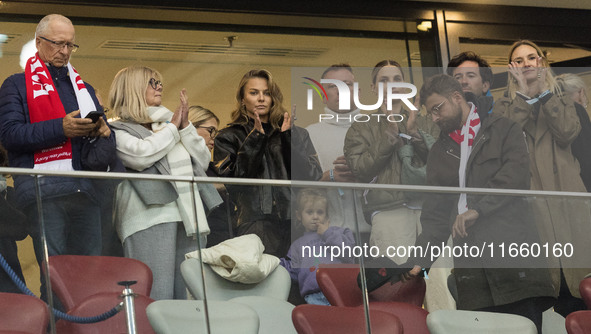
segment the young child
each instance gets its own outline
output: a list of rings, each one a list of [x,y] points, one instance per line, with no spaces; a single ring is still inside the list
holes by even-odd
[[[308,304],[331,305],[322,293],[316,280],[316,272],[319,264],[334,263],[354,263],[353,258],[336,258],[331,260],[331,253],[320,253],[325,250],[324,246],[344,247],[343,246],[353,247],[355,243],[354,236],[349,229],[330,225],[328,214],[328,205],[326,193],[320,190],[310,189],[304,189],[299,192],[296,202],[296,217],[305,230],[304,235],[293,242],[286,257],[281,259],[281,264],[288,270],[293,281],[298,281],[300,292]]]

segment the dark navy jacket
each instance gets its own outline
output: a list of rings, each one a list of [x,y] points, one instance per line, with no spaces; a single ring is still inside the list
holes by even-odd
[[[25,77],[25,73],[18,73],[7,78],[0,89],[0,141],[8,152],[9,166],[20,168],[34,168],[34,152],[59,145],[66,141],[63,129],[63,119],[61,118],[31,124],[27,103]],[[41,194],[44,198],[65,195],[77,192],[84,192],[93,198],[95,194],[91,180],[82,178],[40,177]],[[52,76],[55,86],[64,107],[66,114],[79,109],[74,90],[67,72],[67,67],[57,68],[48,65],[49,72]],[[35,203],[35,185],[32,176],[14,176],[15,183],[16,203],[22,207]],[[72,165],[75,170],[83,170],[80,158],[83,138],[77,137],[72,139]],[[103,111],[96,97],[94,89],[87,82],[85,84],[99,112]],[[108,141],[115,146],[115,136],[113,131]]]

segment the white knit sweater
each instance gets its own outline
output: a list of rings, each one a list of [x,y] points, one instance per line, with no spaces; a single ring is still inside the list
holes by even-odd
[[[118,156],[126,167],[134,170],[141,171],[151,166],[156,162],[165,157],[168,161],[173,175],[192,175],[192,160],[198,162],[205,170],[209,163],[211,156],[203,138],[197,134],[195,127],[191,124],[187,127],[179,131],[172,123],[167,123],[172,117],[173,113],[164,107],[149,107],[150,114],[154,122],[152,125],[153,135],[144,139],[138,138],[122,130],[115,129]],[[195,235],[195,227],[191,233],[190,224],[197,227],[200,234],[205,235],[209,233],[209,229],[198,191],[195,191],[195,201],[199,224],[195,222],[192,208],[186,203],[191,203],[190,185],[177,183],[176,187],[179,194],[179,200],[163,205],[156,205],[146,206],[128,181],[123,181],[118,188],[116,209],[117,213],[116,223],[118,235],[122,241],[130,235],[160,223],[183,221],[188,235]]]

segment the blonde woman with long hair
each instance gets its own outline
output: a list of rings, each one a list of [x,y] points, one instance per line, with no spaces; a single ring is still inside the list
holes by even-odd
[[[580,176],[579,164],[571,152],[571,144],[577,137],[581,129],[580,121],[576,113],[574,103],[570,96],[564,96],[554,76],[543,51],[534,43],[528,40],[519,40],[510,47],[508,58],[508,89],[505,97],[496,101],[492,113],[502,114],[522,125],[530,156],[531,190],[586,192]],[[546,242],[550,245],[569,243],[573,245],[575,254],[591,254],[588,238],[591,233],[591,215],[588,204],[580,200],[573,199],[537,197],[533,200],[537,226],[542,243]],[[562,256],[549,258],[551,268],[562,268],[550,271],[556,288],[560,287],[560,294],[555,310],[565,316],[569,313],[584,307],[579,291],[579,283],[590,270],[580,268],[588,266],[579,258]]]
[[[237,105],[231,116],[231,123],[216,136],[214,148],[214,163],[217,174],[221,176],[266,179],[298,179],[317,180],[322,175],[317,156],[307,132],[303,128],[292,127],[292,121],[283,105],[283,96],[279,87],[275,82],[270,72],[266,70],[251,70],[244,75],[239,84],[236,96]],[[285,187],[257,186],[227,186],[230,196],[238,208],[237,234],[241,235],[253,233],[259,236],[265,247],[265,252],[280,257],[285,256],[291,241],[290,189]]]
[[[189,182],[143,181],[127,181],[122,182],[117,191],[117,211],[116,228],[123,245],[125,256],[137,259],[147,264],[153,272],[153,285],[150,297],[156,299],[186,299],[186,290],[180,272],[180,266],[185,254],[197,249],[197,237],[203,246],[209,230],[201,198],[208,204],[209,195],[218,205],[222,202],[213,186],[205,195],[199,196],[200,192],[193,188]],[[109,107],[120,119],[111,125],[115,130],[118,155],[128,171],[142,173],[181,176],[204,176],[210,159],[210,153],[203,139],[188,119],[188,102],[184,88],[179,94],[179,105],[174,112],[161,105],[163,88],[162,77],[159,72],[148,67],[132,66],[121,70],[115,77],[109,93]],[[196,195],[196,201],[192,200],[191,192]],[[193,211],[197,211],[197,221],[195,217]]]

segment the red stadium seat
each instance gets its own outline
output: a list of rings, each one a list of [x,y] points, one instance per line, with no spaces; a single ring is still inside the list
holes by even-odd
[[[569,314],[566,318],[566,323],[565,323],[568,334],[591,334],[591,311],[586,310],[584,311],[577,311]]]
[[[360,288],[358,287],[357,278],[360,270],[358,265],[328,264],[320,264],[316,274],[318,283],[322,291],[330,303],[335,306],[357,306],[362,304],[363,300]],[[426,289],[426,285],[422,277],[417,277],[416,279],[408,282],[400,282],[396,283],[389,289],[387,294],[381,295],[377,293],[370,294],[369,301],[392,301],[408,303],[420,307],[422,306]]]
[[[95,256],[61,255],[49,257],[49,269],[52,288],[67,311],[82,303],[89,297],[98,293],[113,292],[120,294],[124,288],[116,283],[122,281],[138,281],[131,287],[135,293],[146,296],[150,295],[152,284],[152,273],[148,266],[138,260],[121,257]]]
[[[128,334],[125,311],[121,310],[118,314],[104,321],[91,324],[81,324],[60,320],[56,324],[57,333],[62,334],[91,334],[95,333]],[[86,299],[86,300],[69,311],[68,314],[82,317],[95,316],[107,311],[121,301],[120,293],[100,293]],[[134,298],[136,329],[136,333],[154,334],[146,313],[146,307],[154,301],[147,296],[139,295]]]
[[[581,295],[587,307],[587,309],[591,309],[591,277],[587,277],[580,282],[579,289]]]
[[[426,322],[428,312],[421,307],[424,298],[426,286],[423,278],[419,278],[405,283],[399,282],[382,290],[388,292],[381,295],[377,293],[370,294],[369,301],[370,312],[378,311],[393,314],[399,318],[406,334],[429,334]],[[358,265],[340,265],[320,264],[316,275],[319,286],[331,305],[336,306],[356,307],[362,310],[363,301],[361,291],[357,284],[357,276],[360,270]]]
[[[47,305],[39,299],[31,296],[21,294],[7,293],[0,293],[0,333],[6,333],[17,334],[21,333],[28,334],[46,334],[49,322],[49,311]]]
[[[149,297],[152,285],[152,273],[148,266],[140,261],[134,259],[121,257],[62,255],[49,257],[49,270],[52,289],[60,300],[68,314],[85,317],[99,315],[111,309],[121,301],[120,295],[125,288],[117,283],[123,281],[138,281],[130,287],[137,295],[135,299],[135,311],[138,333],[154,333],[147,318],[146,308],[153,300]],[[127,333],[126,322],[124,310],[110,319],[93,324],[80,324],[72,323],[61,320],[57,322],[58,333]]]

